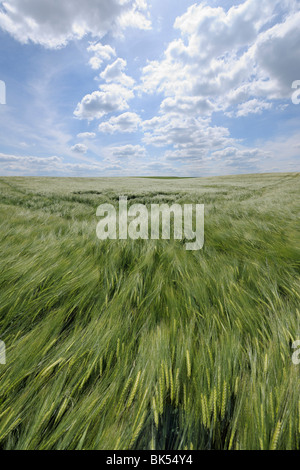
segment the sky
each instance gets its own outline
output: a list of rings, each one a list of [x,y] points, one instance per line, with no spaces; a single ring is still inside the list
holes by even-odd
[[[208,176],[257,173],[300,171],[300,0],[195,1],[178,0],[0,0],[0,176]]]

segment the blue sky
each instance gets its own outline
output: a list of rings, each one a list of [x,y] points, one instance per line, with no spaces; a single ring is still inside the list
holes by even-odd
[[[207,176],[250,173],[300,171],[300,93],[300,0],[195,1],[176,0],[8,0],[0,2],[0,79],[6,86],[6,104],[0,104],[0,175],[95,176],[172,175],[179,176]]]

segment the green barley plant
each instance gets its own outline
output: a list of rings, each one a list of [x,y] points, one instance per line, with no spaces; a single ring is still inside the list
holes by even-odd
[[[0,340],[6,344],[6,365],[0,365],[0,449],[154,449],[169,450],[194,449],[300,449],[300,410],[299,367],[292,362],[292,343],[300,337],[300,256],[299,219],[300,174],[292,173],[189,179],[121,178],[0,178]],[[130,203],[205,204],[205,243],[202,250],[189,252],[184,249],[185,240],[98,240],[96,236],[96,208],[103,203],[117,204],[119,197],[125,195]]]

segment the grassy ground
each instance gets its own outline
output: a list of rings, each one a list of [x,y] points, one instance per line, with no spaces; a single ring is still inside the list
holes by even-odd
[[[291,343],[300,337],[299,292],[299,216],[300,174],[270,174],[198,179],[104,179],[0,178],[0,338],[7,346],[7,364],[0,366],[0,448],[8,449],[300,449],[299,366],[293,365]],[[96,207],[103,202],[116,203],[120,195],[128,195],[134,202],[151,203],[205,203],[205,245],[202,251],[188,252],[181,241],[99,241],[96,237]]]

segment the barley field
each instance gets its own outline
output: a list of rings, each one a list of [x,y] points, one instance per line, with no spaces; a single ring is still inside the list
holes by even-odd
[[[292,343],[300,337],[300,245],[299,241],[300,173],[290,173],[207,178],[176,179],[168,178],[0,178],[0,338],[6,345],[7,365],[0,365],[0,449],[151,449],[155,450],[206,449],[300,449],[300,366],[292,362]],[[184,241],[170,240],[115,240],[99,241],[96,236],[96,207],[105,202],[117,204],[120,195],[127,195],[130,203],[205,203],[205,245],[201,251],[185,251]]]

